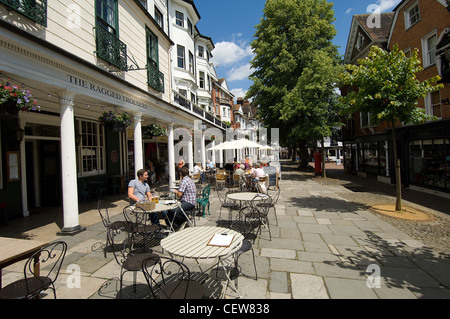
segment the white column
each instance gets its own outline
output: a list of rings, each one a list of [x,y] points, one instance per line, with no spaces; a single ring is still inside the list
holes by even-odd
[[[192,172],[193,172],[194,166],[193,147],[193,138],[189,133],[188,142],[188,157],[189,171]]]
[[[30,215],[28,207],[28,195],[27,184],[26,163],[26,154],[25,141],[21,141],[20,144],[20,149],[21,173],[20,171],[21,176],[21,180],[22,202],[22,213],[23,217],[27,217]],[[24,125],[23,121],[19,121],[20,128],[23,130],[24,129]]]
[[[206,167],[206,158],[205,141],[205,132],[202,132],[201,147],[202,164],[202,167]]]
[[[135,177],[136,179],[136,174],[139,169],[143,169],[144,168],[143,157],[142,134],[141,123],[141,118],[142,114],[137,112],[134,116],[133,122],[134,126],[134,149]]]
[[[217,165],[216,158],[216,151],[212,151],[211,154],[211,161]],[[213,148],[214,148],[216,144],[215,145],[215,141],[211,141],[213,142],[211,143]]]
[[[63,222],[64,224],[60,235],[73,235],[84,230],[79,224],[78,198],[77,187],[77,172],[76,159],[74,113],[74,101],[75,93],[65,91],[61,93],[60,104],[61,149],[62,186],[63,206]]]
[[[173,125],[169,123],[168,130],[168,155],[169,169],[169,173],[170,187],[173,187],[176,176],[175,175],[175,163],[174,142],[174,132]]]

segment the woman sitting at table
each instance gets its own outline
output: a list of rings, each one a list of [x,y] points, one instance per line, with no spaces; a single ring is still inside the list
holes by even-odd
[[[185,166],[180,171],[182,180],[178,189],[174,191],[174,192],[179,200],[181,205],[180,205],[184,212],[190,211],[194,209],[197,201],[196,194],[196,188],[194,183],[189,176],[189,168]],[[168,211],[166,218],[168,218],[171,222],[173,219],[173,226],[176,231],[182,224],[187,221],[185,216],[182,212],[180,208],[177,208],[172,210]]]
[[[265,180],[264,182],[260,181],[261,178],[265,178],[266,177],[266,173],[265,172],[262,168],[260,163],[257,163],[252,175],[254,179],[255,184],[258,185],[259,191],[263,193],[266,193],[267,191],[265,183]]]

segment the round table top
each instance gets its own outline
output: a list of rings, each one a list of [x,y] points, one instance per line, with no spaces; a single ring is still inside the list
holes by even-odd
[[[155,208],[152,210],[147,210],[144,212],[148,213],[151,213],[167,211],[173,209],[177,208],[178,206],[176,202],[172,200],[167,200],[169,201],[160,201],[157,203],[155,203]]]
[[[196,259],[204,259],[221,257],[229,254],[239,248],[242,244],[244,237],[241,233],[227,228],[203,226],[201,227],[192,227],[186,228],[178,232],[172,234],[162,240],[161,241],[161,247],[170,254],[182,257]],[[216,234],[226,234],[233,237],[233,239],[228,247],[216,246],[212,246],[208,245],[211,240]]]
[[[239,193],[235,193],[227,194],[227,199],[243,201],[250,201],[256,198],[257,200],[262,198],[265,196],[269,196],[266,194],[251,192],[241,192]],[[258,197],[256,196],[259,195]]]

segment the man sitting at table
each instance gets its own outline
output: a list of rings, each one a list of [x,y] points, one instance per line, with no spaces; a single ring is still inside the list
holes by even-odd
[[[190,211],[194,209],[197,201],[196,196],[196,188],[194,183],[189,176],[189,168],[185,166],[180,171],[182,180],[178,189],[174,191],[181,204],[181,208],[182,208],[184,212]],[[186,216],[182,212],[180,208],[178,208],[168,211],[166,218],[168,218],[171,222],[173,219],[173,229],[178,230],[183,223],[187,221]]]
[[[152,196],[149,185],[146,182],[148,178],[148,171],[144,169],[137,170],[137,179],[131,180],[128,186],[128,195],[129,203],[133,205],[133,204],[147,200],[146,195],[149,201],[154,196]]]
[[[149,185],[146,182],[148,178],[148,171],[144,169],[137,170],[137,179],[131,180],[128,185],[128,198],[131,205],[148,200],[151,200],[153,196],[152,196]],[[157,214],[153,213],[150,216],[152,224],[159,224],[159,218]]]

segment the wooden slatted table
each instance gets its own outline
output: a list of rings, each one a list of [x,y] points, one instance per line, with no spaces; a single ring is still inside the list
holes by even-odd
[[[21,260],[29,258],[40,249],[49,244],[46,242],[31,240],[16,239],[14,238],[0,237],[0,289],[2,286],[1,279],[1,275],[2,269]],[[37,275],[39,275],[40,265],[37,258],[34,265],[34,270]]]

